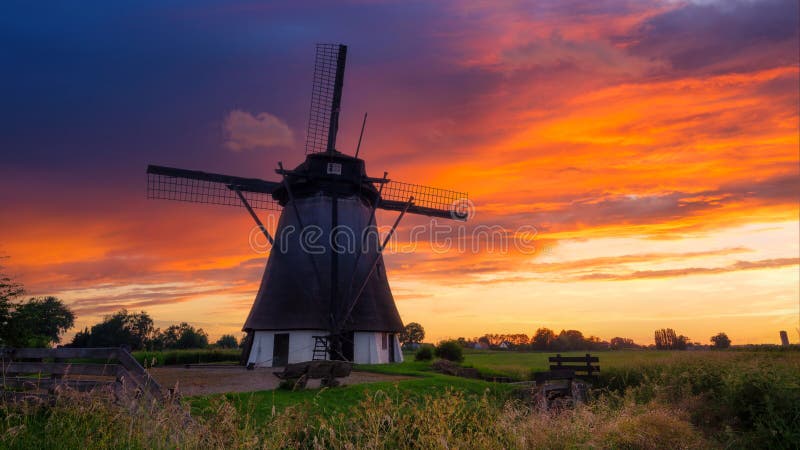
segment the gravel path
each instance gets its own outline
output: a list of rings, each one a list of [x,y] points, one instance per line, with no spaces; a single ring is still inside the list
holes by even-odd
[[[177,387],[179,393],[184,396],[190,396],[232,392],[248,392],[275,389],[281,381],[272,373],[283,368],[262,368],[249,371],[241,366],[224,366],[217,368],[185,368],[181,366],[175,367],[157,367],[148,369],[153,378],[165,389]],[[367,372],[353,371],[349,377],[339,379],[344,385],[385,381],[395,381],[412,378],[407,376],[388,375]],[[314,388],[319,387],[320,380],[309,380],[306,388]]]

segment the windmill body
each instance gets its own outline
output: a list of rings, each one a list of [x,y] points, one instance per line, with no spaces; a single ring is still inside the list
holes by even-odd
[[[244,326],[245,331],[252,334],[252,348],[248,362],[259,365],[285,362],[285,355],[289,363],[312,360],[317,337],[322,337],[342,319],[354,295],[353,280],[366,280],[366,286],[342,328],[342,356],[358,363],[384,363],[403,360],[396,334],[404,328],[391,293],[382,263],[370,275],[370,263],[380,257],[373,213],[379,192],[366,178],[363,160],[336,153],[313,153],[287,177],[288,188],[282,186],[272,194],[284,207],[275,232],[275,240],[256,299]],[[288,351],[275,344],[275,335],[288,335]],[[327,174],[329,165],[334,173]]]
[[[243,329],[247,334],[243,360],[257,366],[276,366],[317,359],[342,359],[364,364],[402,361],[398,335],[403,326],[389,286],[383,261],[383,252],[388,238],[379,235],[375,221],[376,209],[399,211],[390,235],[405,213],[410,213],[450,219],[466,220],[467,194],[389,180],[385,172],[382,178],[369,178],[363,160],[337,151],[335,144],[346,54],[345,45],[318,45],[305,161],[292,170],[285,170],[281,163],[276,171],[282,181],[271,181],[157,166],[148,166],[148,197],[154,198],[239,206],[246,208],[272,245],[260,287]],[[262,224],[256,213],[257,209],[279,210],[281,214],[273,236]]]

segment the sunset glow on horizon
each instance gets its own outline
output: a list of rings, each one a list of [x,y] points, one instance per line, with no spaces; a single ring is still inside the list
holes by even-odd
[[[5,34],[3,93],[0,236],[3,271],[24,284],[30,295],[56,295],[72,307],[78,317],[68,337],[121,308],[147,311],[161,329],[184,320],[209,332],[212,341],[226,332],[238,337],[261,280],[267,254],[250,246],[254,224],[244,209],[146,199],[145,170],[148,163],[277,181],[277,161],[291,168],[303,161],[315,42],[340,42],[349,45],[338,150],[353,155],[365,110],[370,114],[361,151],[370,175],[467,192],[476,209],[464,232],[501,227],[512,241],[506,252],[485,244],[442,252],[426,233],[409,252],[412,226],[434,227],[429,218],[413,217],[402,221],[393,251],[386,258],[389,281],[403,321],[423,324],[429,341],[494,333],[533,333],[538,328],[575,329],[607,340],[619,335],[650,345],[655,329],[669,327],[701,344],[722,330],[737,344],[778,343],[778,330],[787,330],[793,343],[800,338],[800,30],[797,0],[613,1],[595,2],[351,2],[305,6],[201,2],[182,8],[151,1],[123,7],[100,3],[87,8],[15,6],[0,21]],[[512,243],[525,231],[535,230],[532,251],[522,251]],[[381,211],[378,224],[391,225],[397,213]],[[277,213],[261,218],[274,230]]]

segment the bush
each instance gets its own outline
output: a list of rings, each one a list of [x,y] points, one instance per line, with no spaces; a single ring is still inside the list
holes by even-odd
[[[427,346],[421,346],[415,354],[415,361],[430,361],[433,357],[433,351],[431,347]]]
[[[435,355],[440,358],[456,362],[462,362],[464,359],[462,347],[458,343],[457,341],[451,341],[443,341],[439,343],[435,350]]]

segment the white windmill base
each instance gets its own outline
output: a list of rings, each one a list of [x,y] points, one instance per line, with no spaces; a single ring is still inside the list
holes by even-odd
[[[257,367],[273,367],[312,360],[314,355],[315,336],[324,336],[328,333],[323,330],[282,330],[278,331],[255,331],[248,364],[253,364]],[[380,364],[394,362],[403,362],[403,356],[397,334],[392,333],[376,332],[354,332],[354,364]],[[288,335],[288,345],[285,343]]]

